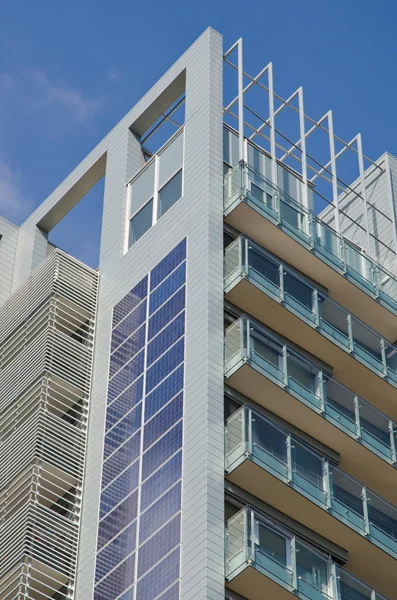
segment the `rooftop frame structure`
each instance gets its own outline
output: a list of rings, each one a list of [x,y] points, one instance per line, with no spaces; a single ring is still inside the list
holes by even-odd
[[[361,133],[356,134],[348,143],[335,133],[332,109],[328,111],[320,118],[316,119],[306,114],[304,107],[304,92],[301,86],[285,99],[274,90],[274,63],[270,62],[254,76],[244,71],[243,42],[241,37],[224,53],[224,62],[237,73],[237,93],[224,106],[225,123],[233,124],[239,139],[239,161],[247,162],[247,141],[256,145],[271,158],[271,184],[278,186],[277,163],[293,170],[303,183],[303,204],[308,208],[308,190],[313,189],[317,202],[322,204],[321,209],[314,210],[321,217],[327,217],[338,234],[343,233],[343,223],[347,222],[360,232],[361,249],[371,257],[377,259],[376,248],[381,246],[385,254],[393,257],[386,262],[397,269],[397,238],[395,209],[393,199],[390,167],[387,153],[375,162],[364,153]],[[388,213],[371,203],[370,178],[386,175],[388,188]],[[355,164],[358,176],[348,183],[339,171],[341,158],[347,155]],[[322,145],[312,152],[308,152],[308,143],[315,132],[324,133]],[[385,235],[380,238],[376,233],[376,227],[371,227],[371,222],[377,220],[382,222],[382,230],[387,229],[389,243],[385,243]],[[360,203],[361,219],[354,218],[345,206]],[[278,120],[284,112],[288,112],[289,126],[279,126]],[[299,138],[294,140],[292,119],[297,119]],[[255,91],[256,97],[252,103],[247,99],[250,91]],[[256,108],[257,98],[261,92],[260,106],[264,110]],[[321,184],[327,185],[330,191],[323,193]],[[328,161],[321,158],[325,151],[328,155]]]

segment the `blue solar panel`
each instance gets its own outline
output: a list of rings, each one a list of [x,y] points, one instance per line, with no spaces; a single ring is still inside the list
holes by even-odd
[[[151,271],[150,284],[150,291],[154,290],[164,278],[172,272],[186,257],[186,237]]]
[[[163,600],[177,600],[179,596],[179,563],[180,547],[184,367],[185,342],[186,262],[186,238],[172,251],[113,308],[112,332],[104,448],[96,572],[95,600],[112,600],[121,595],[120,600],[152,600],[160,595]],[[137,581],[134,580],[134,567],[137,559]]]

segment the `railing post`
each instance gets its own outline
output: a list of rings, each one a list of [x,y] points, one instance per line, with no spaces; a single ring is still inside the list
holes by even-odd
[[[378,299],[380,295],[379,290],[379,286],[378,269],[374,260],[371,257],[371,269],[375,291],[375,297]]]
[[[365,535],[368,536],[370,535],[370,526],[368,512],[368,502],[366,486],[362,486],[362,494],[363,509],[364,521]]]
[[[352,315],[349,313],[347,313],[347,323],[349,342],[349,348],[350,352],[354,352],[354,347],[353,328]]]
[[[298,590],[298,579],[297,575],[296,556],[296,537],[292,535],[291,542],[291,561],[292,579],[292,583],[293,589],[294,591]]]
[[[284,277],[284,266],[281,262],[278,268],[279,274],[279,286],[280,300],[282,304],[285,300],[285,296]]]
[[[244,263],[243,248],[244,250],[244,239],[241,235],[238,239],[238,265],[239,273],[241,274],[243,273]]]
[[[394,464],[396,464],[396,450],[394,432],[394,423],[390,419],[389,424],[389,433],[390,437],[391,453],[391,458]]]
[[[330,567],[332,583],[331,584],[332,588],[332,592],[331,592],[333,600],[340,600],[339,577],[338,578],[336,563],[333,561],[331,561],[331,565]]]
[[[325,387],[326,379],[322,370],[318,370],[318,387],[319,391],[320,407],[321,412],[324,413],[326,412],[326,385]]]
[[[249,249],[249,245],[248,240],[245,236],[243,239],[244,249],[243,260],[244,274],[248,276],[249,268],[249,253],[248,255]]]
[[[323,484],[326,495],[327,509],[330,510],[331,508],[331,489],[330,478],[329,463],[327,460],[323,459]]]
[[[346,250],[346,246],[344,240],[344,239],[340,234],[339,238],[340,244],[340,249],[342,265],[343,270],[344,274],[347,274],[347,269]]]
[[[244,322],[245,336],[246,356],[249,361],[251,358],[251,353],[250,332],[250,322],[248,319],[244,318]]]
[[[292,474],[292,452],[291,437],[288,433],[287,436],[286,440],[287,450],[287,474],[288,482],[292,482],[293,475]]]
[[[288,381],[288,349],[286,345],[287,344],[284,344],[282,350],[282,361],[283,379],[283,383],[284,387],[288,387],[289,382]]]
[[[277,187],[276,191],[274,193],[274,199],[275,209],[277,216],[277,224],[280,225],[281,221],[281,201],[280,188]]]
[[[245,422],[246,428],[246,452],[250,454],[252,454],[252,434],[253,420],[252,411],[246,407],[245,411],[249,414],[246,414]]]
[[[307,213],[308,225],[308,232],[310,243],[310,247],[312,251],[315,248],[316,238],[316,219],[314,215],[310,212]]]
[[[255,534],[255,516],[253,510],[249,510],[250,526],[250,553],[249,560],[253,562],[255,562],[255,543],[256,543],[254,538]]]
[[[320,309],[319,296],[317,288],[316,287],[313,291],[313,307],[315,319],[315,322],[316,328],[320,328]]]
[[[242,175],[241,192],[241,196],[245,198],[248,194],[249,184],[249,171],[248,166],[244,161],[240,161],[241,171]]]
[[[355,417],[356,433],[357,439],[361,439],[361,429],[360,416],[359,407],[360,409],[359,403],[359,399],[357,395],[355,395],[354,398],[354,407]]]
[[[386,351],[385,346],[385,342],[383,337],[380,337],[380,346],[382,361],[382,365],[383,373],[384,377],[387,377],[388,373],[387,364]]]

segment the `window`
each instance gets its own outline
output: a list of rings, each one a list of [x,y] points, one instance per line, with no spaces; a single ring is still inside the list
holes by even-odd
[[[153,199],[151,199],[130,221],[130,231],[129,246],[132,246],[147,231],[152,225]]]
[[[139,240],[146,231],[180,199],[182,194],[183,158],[184,135],[182,131],[157,154],[150,158],[150,162],[133,180],[129,185],[130,221],[129,247]]]
[[[158,216],[160,217],[171,208],[176,201],[179,200],[182,194],[182,168],[177,174],[172,177],[159,192],[159,212]]]

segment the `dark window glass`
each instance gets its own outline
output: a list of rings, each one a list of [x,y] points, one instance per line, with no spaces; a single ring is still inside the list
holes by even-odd
[[[249,254],[248,261],[250,269],[254,270],[279,288],[280,282],[279,266],[269,258],[263,255],[258,252],[253,248],[249,248]]]
[[[161,285],[160,285],[151,293],[150,300],[150,307],[149,311],[151,315],[158,308],[182,286],[186,279],[186,262],[184,262],[168,277],[164,281]]]
[[[271,208],[273,208],[273,196],[269,193],[265,191],[260,187],[253,183],[251,183],[251,195],[262,203],[267,205]]]
[[[258,356],[277,368],[280,368],[281,363],[282,359],[282,346],[278,343],[265,336],[254,330],[252,333],[250,342],[253,350]]]
[[[182,194],[182,169],[167,182],[159,192],[159,218],[164,214],[174,205],[176,201],[180,199]]]
[[[287,463],[287,454],[286,435],[270,423],[262,419],[259,421],[255,420],[255,425],[252,431],[253,444],[265,450],[269,454],[278,458],[280,462],[286,465]]]
[[[286,538],[277,532],[259,523],[258,533],[259,541],[259,547],[261,552],[269,556],[272,560],[276,561],[283,566],[287,566],[287,542]]]
[[[308,285],[290,273],[286,272],[284,275],[284,281],[285,293],[291,296],[295,300],[312,311],[313,305],[313,289]]]
[[[152,224],[153,200],[152,198],[130,221],[130,231],[129,246],[131,246],[137,241],[151,228]]]
[[[292,378],[296,382],[314,394],[316,392],[317,382],[316,372],[315,368],[307,363],[292,355],[287,356],[287,362],[288,376]]]
[[[184,238],[152,271],[151,270],[150,285],[150,289],[151,291],[181,263],[186,257],[186,238]]]

